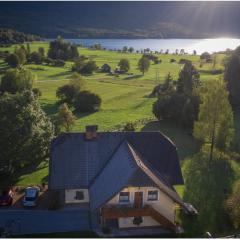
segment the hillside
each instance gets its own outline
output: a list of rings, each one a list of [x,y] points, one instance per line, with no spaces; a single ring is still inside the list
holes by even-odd
[[[15,44],[27,42],[37,41],[41,40],[41,38],[37,36],[30,34],[28,34],[11,29],[4,28],[0,28],[0,44],[5,45],[11,44]]]
[[[200,38],[230,36],[240,37],[240,31],[238,27],[240,6],[238,2],[200,2],[70,2],[72,3],[64,2],[0,2],[0,27],[13,28],[27,33],[36,34],[44,37],[53,38],[60,35],[66,38]]]

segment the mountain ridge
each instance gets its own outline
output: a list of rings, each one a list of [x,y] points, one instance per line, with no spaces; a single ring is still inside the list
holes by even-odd
[[[60,35],[66,38],[206,38],[227,36],[232,37],[240,37],[240,30],[237,23],[240,22],[240,2],[105,2],[100,2],[0,2],[0,27],[12,28],[27,33],[39,35],[46,38],[54,38]]]

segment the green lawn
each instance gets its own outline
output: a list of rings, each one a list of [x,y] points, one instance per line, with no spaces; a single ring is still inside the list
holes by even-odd
[[[179,59],[184,58],[191,60],[194,64],[200,71],[201,80],[220,77],[222,75],[215,75],[211,73],[212,68],[212,64],[205,64],[199,69],[199,56],[185,55],[187,56],[168,55],[162,54],[157,57],[162,60],[162,64],[151,64],[149,71],[143,77],[137,68],[137,63],[142,54],[131,53],[122,53],[99,50],[91,50],[84,48],[79,48],[79,53],[95,61],[100,68],[104,63],[108,63],[114,70],[120,59],[125,58],[129,59],[131,68],[129,72],[133,75],[122,74],[118,77],[112,76],[102,73],[95,73],[90,76],[84,76],[86,83],[86,88],[100,95],[102,99],[101,111],[90,114],[77,114],[77,119],[73,131],[83,131],[86,125],[95,124],[99,125],[99,130],[104,131],[119,130],[129,121],[137,123],[137,130],[148,131],[153,131],[160,130],[175,142],[182,160],[196,151],[197,145],[190,133],[180,127],[168,122],[157,122],[152,113],[152,104],[156,99],[147,97],[150,93],[155,85],[163,81],[165,76],[170,72],[175,80],[176,80],[183,65],[178,64]],[[42,65],[37,65],[31,64],[25,66],[35,74],[36,78],[34,86],[40,89],[42,93],[40,100],[42,106],[46,113],[50,116],[57,113],[58,107],[56,95],[56,91],[58,87],[66,84],[72,72],[71,71],[72,62],[67,62],[64,67],[53,67]],[[41,165],[38,169],[30,173],[23,175],[17,180],[16,184],[23,185],[33,184],[42,182],[48,174],[48,168]],[[43,43],[35,42],[30,45],[31,51],[37,50],[41,45],[47,53],[48,47],[48,43]],[[222,62],[225,55],[219,54],[217,57],[216,69],[223,69]],[[0,58],[0,71],[7,67]],[[14,51],[15,46],[8,48],[0,48],[3,52],[5,50]],[[174,63],[169,63],[172,58],[178,61]],[[156,79],[157,71],[160,78]]]

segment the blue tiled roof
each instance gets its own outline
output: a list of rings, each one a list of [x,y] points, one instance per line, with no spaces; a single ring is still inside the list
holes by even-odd
[[[67,133],[61,135],[53,141],[51,151],[49,185],[51,189],[59,189],[89,187],[94,180],[101,172],[111,158],[118,149],[122,142],[127,141],[136,149],[141,156],[149,162],[154,169],[156,171],[173,185],[178,184],[182,184],[183,180],[176,148],[174,144],[167,138],[159,132],[100,132],[94,141],[86,141],[84,133]],[[144,174],[140,173],[139,174],[144,181],[145,184],[148,180]],[[140,183],[133,178],[131,183],[135,184]]]
[[[168,195],[172,199],[176,202],[184,206],[182,201],[176,192],[168,182],[159,174],[154,173],[150,167],[149,168],[150,164],[140,156],[138,152],[127,141],[123,141],[122,143],[112,157],[104,168],[100,173],[95,179],[91,185],[89,190],[90,196],[90,206],[91,210],[98,209],[118,193],[125,187],[134,186],[144,186],[147,182],[148,186],[156,186]],[[133,185],[135,180],[137,185]]]

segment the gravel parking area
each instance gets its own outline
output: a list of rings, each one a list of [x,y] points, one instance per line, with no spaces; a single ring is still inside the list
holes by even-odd
[[[13,200],[13,204],[10,206],[0,206],[0,210],[6,210],[13,209],[11,210],[24,209],[28,209],[23,207],[22,202],[24,195],[24,189],[26,188],[20,187],[13,187],[12,189],[14,193]],[[49,200],[50,198],[50,194],[48,190],[47,185],[44,189],[42,188],[39,194],[39,196],[37,202],[38,203],[36,207],[33,208],[35,209],[39,209],[44,210],[48,209]]]

